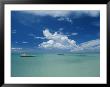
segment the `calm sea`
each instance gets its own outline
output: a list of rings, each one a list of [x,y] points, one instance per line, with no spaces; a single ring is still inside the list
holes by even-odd
[[[39,53],[33,54],[37,56],[35,57],[20,57],[20,54],[12,53],[11,60],[11,76],[14,77],[99,77],[100,75],[100,55],[99,53],[95,53],[77,54],[67,53],[63,55],[59,55],[55,53],[46,54],[42,53],[44,54]]]

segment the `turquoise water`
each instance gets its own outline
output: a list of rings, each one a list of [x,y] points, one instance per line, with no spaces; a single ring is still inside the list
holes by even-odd
[[[56,53],[44,54],[37,53],[33,55],[36,55],[36,57],[20,57],[20,54],[18,54],[12,53],[11,62],[11,76],[14,77],[99,77],[100,75],[100,57],[99,53],[77,54],[68,53],[63,55],[57,55]]]

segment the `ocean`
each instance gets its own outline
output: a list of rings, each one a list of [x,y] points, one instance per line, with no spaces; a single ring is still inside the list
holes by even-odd
[[[100,54],[98,53],[64,53],[64,55],[59,55],[56,53],[34,53],[35,57],[20,57],[20,54],[16,53],[12,53],[11,58],[11,76],[14,77],[99,77],[100,75]]]

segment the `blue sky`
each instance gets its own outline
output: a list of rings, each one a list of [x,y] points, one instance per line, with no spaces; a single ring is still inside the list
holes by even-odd
[[[12,50],[18,50],[16,51],[23,50],[27,50],[27,49],[36,51],[52,50],[67,51],[72,52],[95,51],[99,51],[100,47],[100,13],[99,11],[83,10],[82,12],[81,10],[77,11],[66,11],[57,10],[53,11],[12,11],[11,14],[11,34]]]

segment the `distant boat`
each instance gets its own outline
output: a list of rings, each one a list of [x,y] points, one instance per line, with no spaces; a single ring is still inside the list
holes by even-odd
[[[35,57],[35,55],[28,55],[24,53],[19,56],[21,57]]]
[[[63,54],[56,54],[59,55],[65,55]]]
[[[80,54],[77,56],[87,56],[84,54]]]

